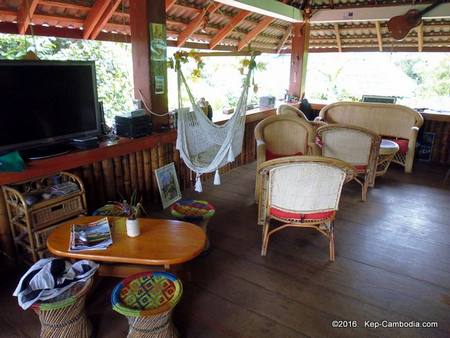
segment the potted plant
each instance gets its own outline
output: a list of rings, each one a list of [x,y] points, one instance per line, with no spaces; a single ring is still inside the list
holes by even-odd
[[[142,205],[142,199],[138,199],[136,192],[133,192],[129,202],[126,199],[122,198],[122,202],[112,202],[120,213],[122,215],[127,218],[126,223],[127,235],[130,237],[135,237],[140,235],[140,231],[139,224],[137,218],[140,218],[141,213],[146,213]]]

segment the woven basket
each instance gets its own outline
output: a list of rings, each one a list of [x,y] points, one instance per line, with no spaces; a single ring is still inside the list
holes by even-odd
[[[32,308],[39,317],[41,324],[41,338],[90,338],[92,333],[92,327],[85,314],[85,301],[86,295],[92,284],[92,278],[86,283],[74,286],[66,292],[59,296],[54,300],[48,302],[36,303]]]
[[[82,197],[79,195],[65,200],[59,203],[50,205],[45,207],[31,212],[31,216],[34,228],[38,229],[45,225],[56,222],[64,220],[68,218],[73,217],[78,215],[84,211]]]
[[[112,296],[112,300],[113,310],[127,317],[129,325],[129,329],[128,338],[170,338],[179,336],[172,322],[171,315],[173,309],[180,299],[182,294],[182,285],[180,280],[172,274],[165,272],[144,272],[130,276],[117,285],[113,291]]]

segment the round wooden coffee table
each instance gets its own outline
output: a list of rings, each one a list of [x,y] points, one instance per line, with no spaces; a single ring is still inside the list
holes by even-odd
[[[174,220],[143,218],[138,219],[141,231],[140,236],[131,238],[126,235],[126,219],[119,217],[108,217],[111,228],[113,244],[105,250],[100,250],[73,252],[69,251],[70,232],[72,224],[86,224],[102,218],[104,216],[84,216],[64,222],[49,235],[47,242],[47,246],[50,252],[57,256],[75,259],[86,259],[101,263],[99,271],[101,275],[120,277],[125,277],[138,272],[153,270],[157,267],[172,271],[181,264],[193,259],[202,252],[206,242],[206,235],[202,229],[191,223]]]

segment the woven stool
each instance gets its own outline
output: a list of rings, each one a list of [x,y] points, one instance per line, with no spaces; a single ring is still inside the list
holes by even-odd
[[[79,283],[54,299],[34,304],[32,308],[39,317],[41,324],[41,338],[89,338],[92,333],[92,328],[91,324],[87,318],[85,312],[85,301],[86,295],[92,284],[92,278],[85,283]]]
[[[211,218],[215,213],[215,209],[213,205],[206,201],[202,200],[180,200],[172,205],[171,210],[172,216],[182,221],[191,222],[200,226],[207,236],[207,226]],[[207,241],[205,245],[205,250],[209,249],[209,241],[208,236]]]
[[[178,336],[175,328],[172,322],[171,315],[173,309],[180,299],[182,294],[182,283],[177,277],[170,273],[164,272],[143,272],[128,277],[115,287],[112,294],[112,300],[113,310],[127,317],[129,324],[128,338],[170,338]]]

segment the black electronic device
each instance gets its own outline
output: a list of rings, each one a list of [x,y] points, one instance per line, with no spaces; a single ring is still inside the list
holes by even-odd
[[[152,133],[152,124],[151,119],[149,115],[144,115],[140,116],[131,117],[121,116],[115,116],[116,134],[123,137],[136,138],[147,136]]]
[[[71,140],[71,144],[77,149],[83,150],[92,149],[98,147],[99,139],[97,136],[91,136],[93,137],[75,138]]]
[[[90,61],[0,60],[0,100],[1,104],[0,115],[0,153],[17,150],[29,153],[28,157],[45,157],[63,152],[68,143],[73,139],[96,136],[100,134],[101,124],[98,103],[95,67],[95,63]],[[33,152],[34,148],[42,148],[42,152],[37,156]]]

